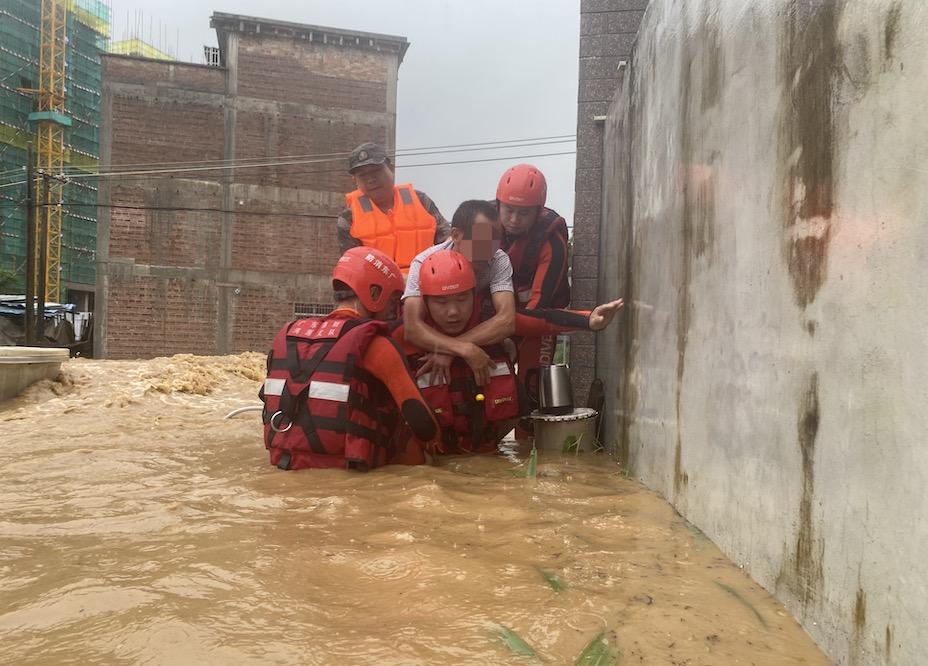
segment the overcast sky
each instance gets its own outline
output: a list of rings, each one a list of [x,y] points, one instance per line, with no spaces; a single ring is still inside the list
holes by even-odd
[[[208,27],[213,10],[332,27],[405,36],[411,44],[399,71],[397,114],[397,145],[399,149],[575,134],[579,36],[579,0],[300,0],[209,0],[163,0],[158,3],[139,0],[113,0],[113,39],[121,39],[139,11],[144,15],[141,38],[148,40],[150,25],[154,44],[164,43],[182,59],[202,62],[202,46],[216,44],[215,32]],[[413,168],[405,168],[399,159],[398,182],[410,182],[433,197],[449,220],[457,204],[468,198],[492,197],[500,174],[508,165],[527,160],[542,169],[548,180],[548,204],[572,223],[574,196],[574,155],[528,158],[522,156],[573,151],[573,142],[537,146],[406,158],[408,163],[447,161],[514,156],[506,161]]]

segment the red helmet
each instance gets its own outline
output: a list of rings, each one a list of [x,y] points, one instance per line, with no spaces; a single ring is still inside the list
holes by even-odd
[[[451,249],[438,251],[428,256],[422,263],[419,275],[420,289],[422,296],[442,296],[458,294],[475,288],[475,278],[471,263],[461,254]]]
[[[529,164],[519,164],[507,170],[502,176],[498,185],[496,197],[499,202],[515,206],[544,206],[546,199],[546,180],[541,171]]]
[[[364,247],[353,247],[345,252],[335,265],[332,275],[333,281],[339,281],[349,286],[357,296],[363,306],[372,313],[381,312],[388,306],[394,293],[404,291],[404,280],[400,269],[394,261],[381,251],[374,248]],[[376,299],[372,294],[372,287],[380,287]]]

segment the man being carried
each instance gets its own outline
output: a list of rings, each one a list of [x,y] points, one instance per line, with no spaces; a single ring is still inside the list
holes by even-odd
[[[393,165],[383,147],[373,143],[364,143],[353,151],[349,159],[349,170],[357,189],[346,195],[346,208],[337,219],[338,240],[342,252],[357,246],[373,247],[382,251],[395,261],[405,275],[413,258],[421,251],[448,238],[449,226],[432,200],[424,193],[414,189],[411,184],[396,186]]]
[[[470,367],[479,386],[487,382],[492,364],[481,346],[498,344],[513,334],[515,325],[515,304],[512,288],[512,269],[507,255],[499,248],[502,234],[494,204],[481,200],[470,200],[461,204],[453,215],[450,240],[419,253],[411,263],[403,299],[403,319],[406,341],[429,353],[420,374],[434,369],[440,377],[447,377],[453,357],[461,357]],[[420,285],[420,270],[423,263],[431,254],[452,248],[464,255],[472,264],[477,292],[487,295],[482,305],[487,316],[479,324],[457,336],[450,336],[437,330],[427,323]]]
[[[435,370],[420,375],[417,381],[442,428],[443,453],[495,452],[499,442],[529,410],[524,395],[519,389],[511,360],[501,344],[483,346],[491,361],[486,382],[479,383],[468,365],[460,358],[453,358],[447,376],[442,376]],[[452,250],[441,250],[429,255],[419,267],[419,287],[425,306],[424,312],[425,322],[443,335],[459,337],[476,327],[485,315],[482,307],[485,295],[475,289],[476,281],[471,265],[463,255]],[[621,299],[600,306],[591,312],[556,310],[545,311],[546,316],[517,312],[515,325],[517,334],[526,335],[554,334],[575,330],[601,330],[609,324],[622,303]],[[415,360],[421,357],[421,351],[410,345],[404,337],[402,326],[394,330],[394,336]]]
[[[425,462],[424,448],[435,446],[440,430],[431,410],[416,385],[402,351],[390,337],[386,320],[393,318],[404,283],[398,266],[378,249],[351,248],[338,260],[332,275],[336,307],[328,316],[297,320],[286,325],[276,336],[268,361],[268,376],[259,395],[263,402],[264,439],[271,463],[282,469],[339,467],[364,471],[385,464],[419,464]],[[397,436],[400,416],[414,438]]]

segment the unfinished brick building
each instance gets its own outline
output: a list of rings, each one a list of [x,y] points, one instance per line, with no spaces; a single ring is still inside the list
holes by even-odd
[[[334,220],[352,186],[343,157],[310,163],[267,166],[266,162],[306,162],[348,152],[360,142],[371,140],[394,146],[397,72],[409,42],[403,38],[217,13],[210,20],[218,35],[221,59],[219,67],[112,54],[104,55],[101,147],[103,170],[125,170],[125,175],[100,179],[96,352],[97,357],[134,358],[178,353],[217,354],[267,349],[276,330],[296,314],[323,309],[331,303],[329,274],[338,254]],[[158,165],[165,173],[132,174]],[[197,171],[175,171],[207,162]],[[235,168],[215,168],[218,159]]]

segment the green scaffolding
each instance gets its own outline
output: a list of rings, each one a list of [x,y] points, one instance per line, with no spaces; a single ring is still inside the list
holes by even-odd
[[[38,87],[39,64],[41,0],[0,0],[0,269],[14,272],[19,277],[11,291],[24,291],[26,251],[25,184],[17,184],[24,180],[27,142],[34,141],[34,132],[27,119],[30,112],[35,111],[35,96],[27,90]],[[109,32],[109,8],[96,0],[74,0],[69,3],[66,57],[66,111],[74,123],[65,133],[66,150],[65,161],[67,173],[95,172],[99,161],[101,81],[102,73],[100,54],[105,51]],[[64,213],[62,223],[61,283],[91,286],[95,283],[96,215],[97,190],[94,178],[70,182],[64,188]]]

